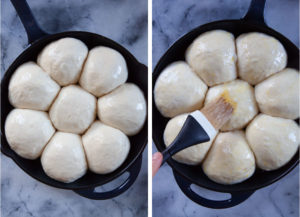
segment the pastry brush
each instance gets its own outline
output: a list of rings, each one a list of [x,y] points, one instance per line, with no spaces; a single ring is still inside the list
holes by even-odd
[[[163,160],[162,164],[166,161],[172,156],[178,152],[182,150],[197,144],[207,142],[213,139],[217,133],[220,128],[230,119],[234,111],[236,104],[229,96],[228,91],[224,91],[220,97],[204,106],[201,110],[197,110],[189,114],[182,128],[177,136],[171,144],[162,152],[163,156]]]

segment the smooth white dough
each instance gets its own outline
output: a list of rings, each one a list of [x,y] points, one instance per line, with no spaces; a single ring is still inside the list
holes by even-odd
[[[24,158],[33,160],[38,158],[42,153],[43,149],[54,133],[56,131],[52,125],[47,113],[42,111],[38,111],[25,109],[13,109],[9,114],[5,122],[5,130],[6,138],[10,147],[20,156]]]
[[[114,90],[108,94],[98,99],[98,116],[101,121],[106,124],[113,127],[118,129],[125,133],[126,135],[131,136],[136,134],[140,131],[144,124],[146,117],[146,104],[144,96],[142,92],[139,87],[134,84],[130,83],[125,83]]]
[[[207,89],[206,85],[191,69],[188,64],[182,61],[178,61],[171,64],[164,69],[159,76],[155,84],[154,93],[154,97],[156,105],[161,114],[166,117],[174,117],[177,115],[184,113],[191,112],[202,107]]]
[[[236,62],[237,58],[235,50],[235,40],[233,34],[223,30],[214,30],[212,31],[206,32],[197,37],[193,42],[188,48],[186,52],[186,60],[192,68],[208,86],[211,86],[233,80],[237,77],[236,66]]]
[[[209,149],[214,139],[213,137],[212,140],[208,142],[203,143],[194,145],[194,146],[187,148],[175,154],[175,155],[171,157],[178,162],[190,165],[197,165],[201,163]],[[174,140],[177,136],[184,124],[188,115],[189,114],[182,114],[173,118],[168,122],[164,131],[164,142],[166,146],[169,146]]]
[[[62,88],[59,94],[50,109],[49,114],[54,126],[59,130],[65,132],[81,134],[91,125],[95,118],[96,114],[96,98],[92,95],[80,87],[76,85],[70,85]]]
[[[237,53],[238,57],[238,66],[239,76],[244,80],[253,85],[257,84],[266,78],[275,73],[280,71],[286,67],[287,61],[287,55],[285,50],[281,43],[275,38],[262,33],[253,32],[240,35],[236,40]]]
[[[77,39],[73,38],[62,38],[47,45],[41,52],[38,56],[37,61],[38,65],[40,65],[56,82],[62,86],[64,86],[78,82],[78,81],[83,65],[88,53],[88,49],[86,45],[81,41]]]
[[[9,83],[9,100],[12,105],[17,108],[40,110],[44,111],[48,110],[51,104],[58,93],[61,87],[45,73],[36,63],[32,62],[28,62],[19,66],[12,76]]]
[[[128,72],[126,62],[123,56],[117,51],[111,48],[102,46],[98,46],[90,50],[79,81],[80,85],[85,89],[94,95],[99,97],[111,91],[120,85],[126,82],[128,76]]]
[[[247,143],[244,132],[242,131],[230,131],[232,132],[219,133],[216,138],[202,165],[203,170],[206,175],[212,180],[218,183],[223,184],[234,184],[239,183],[251,177],[255,170],[255,159],[253,154]]]
[[[85,151],[88,163],[89,169],[95,173],[100,174],[105,174],[110,173],[119,168],[126,159],[130,149],[130,144],[129,140],[125,134],[119,130],[111,127],[104,124],[99,121],[95,121],[87,131],[82,137],[83,144]]]
[[[255,99],[253,87],[246,82],[241,80],[235,80],[230,82],[212,87],[209,89],[205,100],[205,105],[212,101],[216,99],[226,90],[228,91],[229,95],[234,102],[236,102],[236,107],[231,117],[227,123],[222,126],[221,131],[226,131],[242,129],[244,127],[251,121],[258,112],[258,110]]]
[[[257,166],[262,169],[267,171],[274,170],[281,167],[287,163],[291,159],[298,149],[299,143],[299,128],[295,121],[292,120],[269,116],[270,115],[260,114],[249,124],[246,130],[246,136],[249,144],[255,155],[256,159]]]
[[[299,88],[300,84],[299,75],[299,71],[290,68],[286,68],[280,72],[273,75],[257,85],[256,84],[255,91],[255,95],[260,111],[266,114],[273,116],[291,119],[297,119],[299,116]]]
[[[48,176],[54,179],[65,183],[69,183],[74,181],[80,178],[86,173],[87,169],[87,163],[85,157],[85,155],[80,136],[76,134],[59,132],[56,132],[47,145],[42,154],[41,158],[41,162],[43,169]]]

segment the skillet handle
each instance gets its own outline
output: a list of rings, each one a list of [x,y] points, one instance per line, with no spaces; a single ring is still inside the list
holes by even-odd
[[[27,3],[26,0],[11,0],[11,2],[16,10],[25,28],[28,38],[28,43],[30,44],[39,39],[47,35],[48,35],[45,31],[40,28],[33,15],[30,8]]]
[[[211,200],[203,197],[199,195],[191,189],[191,187],[192,183],[191,183],[183,177],[182,176],[178,174],[173,170],[173,173],[176,181],[180,188],[186,196],[196,203],[207,208],[220,209],[233,207],[243,202],[251,196],[254,192],[254,191],[243,192],[239,192],[229,193],[231,194],[231,198],[226,200]]]
[[[263,25],[267,26],[266,25],[264,17],[264,11],[266,0],[251,0],[251,3],[249,8],[245,16],[244,16],[243,20],[253,22],[257,24]]]
[[[95,188],[83,189],[74,190],[74,192],[80,195],[89,199],[98,200],[102,200],[111,199],[118,196],[124,192],[130,187],[131,187],[137,178],[141,168],[142,162],[142,156],[136,160],[136,161],[126,172],[130,173],[129,174],[128,178],[119,186],[112,190],[104,192],[95,192]]]

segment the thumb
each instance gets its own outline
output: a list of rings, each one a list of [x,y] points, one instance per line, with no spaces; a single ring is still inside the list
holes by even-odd
[[[153,154],[152,159],[152,176],[153,178],[155,174],[156,174],[160,167],[162,162],[163,158],[162,154],[159,152],[155,152],[157,153]]]

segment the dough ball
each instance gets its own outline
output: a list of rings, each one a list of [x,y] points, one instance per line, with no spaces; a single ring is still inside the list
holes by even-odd
[[[82,87],[91,93],[98,97],[99,97],[111,91],[120,85],[126,82],[128,75],[127,67],[126,62],[123,56],[117,51],[108,47],[100,46],[92,49],[89,53],[79,82]]]
[[[297,119],[299,116],[299,87],[300,83],[299,76],[299,72],[293,69],[287,68],[280,72],[273,75],[257,85],[255,88],[255,95],[260,111],[266,114],[279,117],[291,119]]]
[[[38,56],[37,62],[56,82],[62,86],[65,86],[71,84],[77,83],[82,69],[83,65],[88,53],[88,49],[86,45],[81,41],[77,39],[73,38],[62,38],[47,45],[41,52]]]
[[[218,84],[233,80],[237,77],[236,66],[236,62],[237,58],[235,50],[235,41],[234,37],[231,33],[221,30],[214,30],[202,34],[196,38],[186,51],[186,59],[189,64],[192,68],[208,86],[212,86]]]
[[[126,159],[129,152],[130,146],[129,140],[126,135],[119,130],[111,127],[104,124],[99,121],[95,121],[92,125],[82,137],[83,145],[86,153],[89,169],[95,173],[100,174],[105,174],[110,173],[117,169]]]
[[[239,80],[234,80],[234,81],[213,87],[209,89],[206,97],[205,104],[207,104],[216,99],[226,90],[228,91],[229,95],[234,102],[236,102],[236,107],[231,118],[229,120],[221,129],[221,131],[227,131],[241,129],[245,127],[254,117],[258,112],[257,106],[255,101],[254,92],[253,88],[247,82]]]
[[[135,135],[140,131],[144,124],[146,117],[146,104],[144,96],[142,92],[139,87],[134,84],[130,83],[125,83],[108,94],[98,99],[98,116],[100,120],[104,123],[120,130],[129,136]]]
[[[240,35],[236,41],[238,60],[238,64],[239,76],[244,80],[248,82],[253,85],[257,84],[266,78],[275,73],[280,71],[286,67],[287,61],[287,55],[285,50],[281,43],[276,39],[272,37],[262,33],[253,32]]]
[[[203,163],[202,167],[204,172],[209,178],[215,182],[222,184],[234,184],[239,183],[247,179],[252,176],[255,170],[255,159],[253,154],[247,143],[244,132],[242,131],[233,131],[229,132],[223,133],[218,134],[206,158]]]
[[[76,85],[71,85],[66,87],[62,88],[58,96],[51,107],[49,114],[52,121],[55,127],[59,130],[65,132],[81,134],[89,127],[94,120],[96,115],[96,98],[92,95],[83,89]]]
[[[69,183],[74,181],[81,177],[86,173],[87,169],[87,163],[85,157],[85,155],[80,136],[76,134],[59,132],[56,132],[47,145],[43,152],[41,159],[42,166],[46,174],[50,177],[54,179],[65,183]]]
[[[287,163],[291,159],[298,149],[299,143],[299,128],[297,124],[292,120],[260,114],[249,124],[246,130],[246,136],[250,146],[254,153],[256,158],[256,162],[258,167],[264,170],[274,170],[281,167]]]
[[[8,114],[5,124],[5,130],[6,138],[8,142],[10,147],[20,156],[24,158],[33,160],[39,158],[45,146],[52,136],[54,134],[55,130],[52,125],[47,113],[41,111],[37,111],[25,109],[14,109]]]
[[[190,165],[197,165],[201,163],[210,147],[214,138],[211,141],[195,145],[185,149],[179,152],[173,156],[173,159],[181,163],[187,164]],[[166,146],[169,146],[174,140],[177,136],[184,124],[188,115],[189,114],[182,114],[173,118],[168,122],[164,132],[164,142]]]
[[[9,100],[11,104],[15,107],[20,108],[40,110],[44,111],[48,110],[52,102],[58,93],[60,89],[59,85],[48,76],[38,65],[33,62],[28,62],[23,64],[17,68],[10,80],[9,87]]]
[[[206,85],[191,69],[186,63],[182,61],[178,61],[173,63],[168,66],[162,71],[155,84],[154,93],[154,97],[156,105],[161,114],[166,117],[174,117],[182,113],[191,112],[202,107],[207,89]]]

